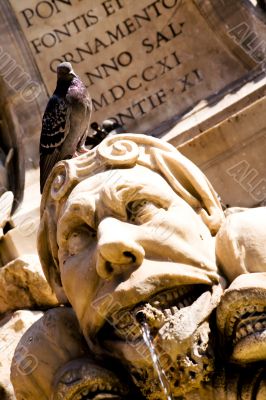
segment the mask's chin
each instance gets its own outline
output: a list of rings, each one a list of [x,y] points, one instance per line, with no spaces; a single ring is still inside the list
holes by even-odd
[[[210,348],[209,337],[210,329],[208,320],[213,309],[217,307],[223,289],[218,285],[211,288],[205,285],[187,285],[158,293],[143,304],[139,304],[130,310],[121,310],[109,318],[110,322],[103,327],[98,337],[102,345],[111,356],[116,357],[124,363],[130,372],[135,383],[140,389],[145,397],[149,399],[156,399],[164,395],[148,349],[143,340],[140,324],[136,320],[136,315],[141,312],[141,317],[149,328],[154,346],[162,368],[168,382],[172,395],[179,396],[200,386],[201,382],[208,380],[208,375],[213,371],[213,355]]]

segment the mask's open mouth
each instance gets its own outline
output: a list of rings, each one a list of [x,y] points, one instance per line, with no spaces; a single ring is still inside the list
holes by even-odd
[[[220,331],[222,340],[227,350],[227,356],[231,361],[245,364],[250,362],[266,360],[266,301],[265,278],[264,273],[244,274],[235,279],[231,286],[227,289],[222,297],[221,301],[217,308],[216,317],[217,325]]]
[[[98,339],[100,342],[105,339],[112,340],[120,339],[120,340],[133,342],[139,340],[142,336],[140,324],[137,322],[136,315],[139,311],[143,311],[146,315],[146,319],[152,334],[155,334],[170,316],[173,315],[183,308],[191,306],[204,292],[210,290],[210,286],[201,284],[197,284],[193,285],[189,285],[179,286],[159,292],[144,302],[139,303],[129,309],[122,309],[117,311],[108,317],[104,325],[98,335]]]
[[[212,286],[201,283],[176,286],[154,293],[142,301],[128,308],[122,308],[110,314],[97,337],[98,343],[112,356],[117,358],[126,365],[135,383],[140,389],[145,398],[156,400],[163,396],[159,380],[154,368],[151,352],[146,349],[153,347],[171,389],[172,394],[177,397],[184,393],[198,388],[201,383],[205,381],[213,370],[213,358],[211,344],[209,340],[210,327],[208,319],[220,300],[222,289],[220,285]],[[149,335],[152,345],[147,343],[146,329],[150,331]]]
[[[89,390],[85,389],[81,393],[77,394],[73,400],[123,400],[123,395],[121,395],[113,393],[108,392],[104,393],[102,391],[97,393],[97,391],[93,392],[89,392]]]
[[[253,305],[248,305],[241,308],[232,309],[234,311],[228,319],[227,321],[224,339],[230,345],[231,353],[230,357],[232,361],[243,363],[247,363],[266,359],[266,307],[261,304],[255,304]]]
[[[54,390],[53,400],[58,400],[60,399],[69,400],[124,400],[128,398],[129,393],[129,389],[125,383],[112,371],[106,369],[94,363],[85,357],[78,359],[72,360],[57,371],[54,383],[55,392]]]
[[[245,338],[250,335],[262,332],[266,330],[266,307],[260,306],[254,307],[256,306],[246,307],[244,310],[239,310],[234,317],[232,317],[229,323],[229,334],[234,345],[235,345],[241,340]]]

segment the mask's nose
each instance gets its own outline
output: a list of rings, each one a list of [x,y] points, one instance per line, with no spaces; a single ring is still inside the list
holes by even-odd
[[[142,246],[138,244],[136,240],[134,240],[134,232],[137,227],[110,217],[105,219],[99,224],[98,231],[98,257],[96,269],[99,276],[103,279],[110,280],[115,276],[123,273],[130,269],[135,268],[142,264],[145,252]]]

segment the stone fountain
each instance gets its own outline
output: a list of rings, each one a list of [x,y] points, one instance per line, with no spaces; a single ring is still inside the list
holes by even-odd
[[[38,237],[38,251],[45,276],[57,296],[60,306],[51,309],[28,329],[18,344],[13,358],[11,376],[17,400],[143,399],[156,400],[232,399],[261,400],[266,398],[266,272],[265,233],[266,211],[264,207],[256,209],[232,213],[226,218],[213,188],[203,173],[190,161],[169,144],[158,139],[139,134],[122,134],[107,138],[96,148],[77,158],[61,162],[55,166],[46,184],[41,203],[41,220]]]

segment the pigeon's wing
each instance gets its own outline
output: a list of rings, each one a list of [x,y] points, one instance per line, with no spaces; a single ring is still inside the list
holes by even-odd
[[[76,149],[79,153],[79,151],[84,152],[83,148],[85,145],[86,139],[89,131],[89,127],[92,110],[92,101],[90,96],[85,86],[81,83],[84,87],[84,91],[82,105],[80,112],[79,135],[77,144]]]
[[[62,159],[61,148],[69,132],[70,126],[69,119],[70,121],[70,106],[66,103],[65,99],[53,95],[50,99],[45,110],[42,122],[42,128],[40,142],[40,180],[41,194],[47,178],[55,164]]]

